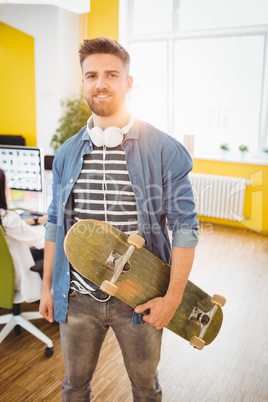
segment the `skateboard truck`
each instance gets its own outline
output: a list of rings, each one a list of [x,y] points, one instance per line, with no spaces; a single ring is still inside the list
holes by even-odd
[[[223,296],[217,295],[215,295],[211,298],[211,302],[215,304],[214,305],[211,310],[205,313],[200,309],[198,307],[194,307],[194,308],[189,318],[189,320],[193,321],[196,324],[201,327],[201,329],[198,338],[197,336],[193,336],[190,341],[190,344],[196,348],[200,350],[202,350],[205,345],[205,341],[202,339],[204,336],[210,324],[218,309],[218,307],[223,307],[226,301],[226,300]]]
[[[105,264],[106,265],[111,268],[114,269],[114,273],[110,281],[104,280],[99,288],[113,297],[117,293],[118,288],[115,283],[123,271],[128,271],[131,267],[129,260],[135,248],[141,248],[144,243],[144,239],[136,233],[132,233],[128,238],[128,242],[130,246],[128,248],[126,252],[122,256],[114,251],[112,251],[107,260]]]
[[[115,251],[113,249],[105,263],[106,266],[113,270],[118,270],[118,263],[120,263],[122,255],[119,254]],[[131,265],[129,261],[127,261],[123,267],[122,271],[120,273],[128,271],[131,267]]]
[[[135,246],[131,245],[130,246],[126,252],[122,255],[121,255],[117,253],[113,250],[109,256],[105,264],[107,266],[113,269],[114,269],[114,273],[111,279],[110,278],[110,282],[114,284],[117,280],[123,271],[126,271],[130,269],[130,265],[129,260],[135,248]]]

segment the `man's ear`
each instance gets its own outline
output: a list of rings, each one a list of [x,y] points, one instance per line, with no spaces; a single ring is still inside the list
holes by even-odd
[[[131,88],[132,90],[133,82],[133,78],[132,76],[128,76],[127,79],[127,92],[130,92]]]

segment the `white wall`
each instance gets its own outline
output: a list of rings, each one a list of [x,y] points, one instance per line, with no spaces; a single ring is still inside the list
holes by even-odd
[[[50,146],[50,141],[58,126],[58,121],[61,116],[61,101],[71,96],[78,95],[80,90],[79,61],[78,57],[79,37],[79,15],[53,6],[23,5],[6,5],[1,7],[0,12],[0,17],[1,21],[21,31],[34,37],[35,43],[35,73],[36,93],[37,145],[41,147],[45,154],[52,154],[53,152]]]

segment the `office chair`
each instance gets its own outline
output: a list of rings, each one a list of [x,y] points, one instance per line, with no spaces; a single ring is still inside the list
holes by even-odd
[[[20,312],[20,304],[13,303],[15,292],[14,286],[15,280],[15,272],[13,262],[5,236],[2,228],[0,225],[0,254],[1,258],[0,263],[0,308],[10,309],[11,310],[10,314],[0,316],[0,324],[6,324],[0,333],[0,343],[4,340],[11,331],[18,326],[22,327],[47,345],[45,351],[45,355],[50,358],[54,353],[53,344],[51,340],[29,321],[30,320],[43,318],[41,314],[37,311],[29,312]]]

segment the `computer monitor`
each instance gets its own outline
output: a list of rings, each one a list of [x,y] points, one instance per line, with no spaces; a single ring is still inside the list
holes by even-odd
[[[42,154],[40,148],[34,147],[4,145],[0,145],[0,168],[5,172],[9,188],[14,190],[31,191],[42,192]]]
[[[8,135],[0,134],[0,144],[7,145],[24,146],[25,146],[25,139],[23,136],[19,135]]]

